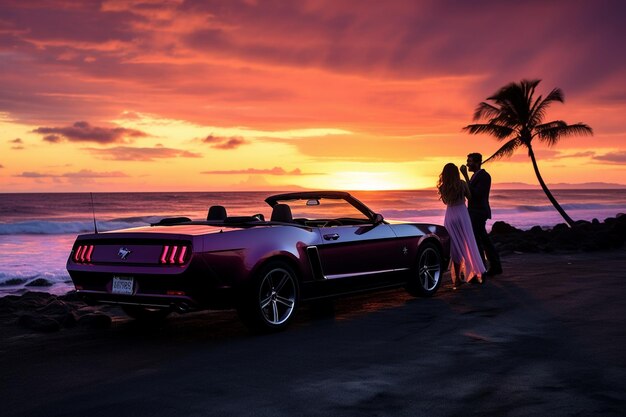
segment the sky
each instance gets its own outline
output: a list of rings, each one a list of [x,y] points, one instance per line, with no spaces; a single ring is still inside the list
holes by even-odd
[[[595,131],[591,137],[566,136],[555,147],[534,144],[540,170],[546,183],[626,183],[626,56],[624,52],[626,1],[616,0],[384,0],[165,0],[0,0],[0,192],[209,191],[327,189],[420,189],[434,186],[445,162],[463,163],[470,151],[489,156],[501,146],[493,137],[467,134],[462,128],[471,123],[475,107],[506,84],[524,79],[541,79],[537,92],[543,96],[556,87],[563,89],[565,102],[551,105],[545,119],[587,124]],[[513,157],[486,164],[495,184],[526,183],[538,186],[528,155],[521,149]]]

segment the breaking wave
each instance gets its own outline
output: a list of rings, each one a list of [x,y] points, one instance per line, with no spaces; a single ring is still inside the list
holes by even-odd
[[[0,223],[0,235],[26,234],[41,235],[70,234],[88,233],[93,232],[94,228],[93,220],[68,221],[46,220],[35,220],[31,221],[21,221],[10,223]],[[137,217],[118,219],[103,221],[97,221],[98,231],[107,231],[142,226],[158,221],[162,217],[147,216],[149,217]]]

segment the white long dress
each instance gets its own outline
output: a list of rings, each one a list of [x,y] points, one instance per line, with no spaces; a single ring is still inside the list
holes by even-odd
[[[450,234],[451,248],[451,261],[456,264],[460,264],[460,271],[455,271],[458,278],[462,272],[468,281],[475,276],[480,277],[486,270],[479,252],[473,231],[471,222],[464,198],[456,202],[447,206],[444,221],[444,225]]]

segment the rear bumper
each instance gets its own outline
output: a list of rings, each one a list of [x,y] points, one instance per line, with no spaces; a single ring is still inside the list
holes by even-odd
[[[181,313],[192,311],[211,309],[226,309],[233,308],[236,304],[235,291],[229,287],[215,290],[199,299],[189,296],[158,295],[154,294],[148,295],[119,295],[101,291],[85,290],[77,290],[77,294],[87,303],[92,305],[97,304],[130,305],[168,309]]]
[[[233,295],[234,291],[231,285],[225,283],[214,274],[206,270],[201,274],[193,274],[188,269],[175,274],[151,273],[128,273],[118,274],[100,271],[78,271],[67,268],[78,293],[89,304],[108,304],[135,305],[156,308],[168,308],[180,312],[216,308],[228,308],[233,305]],[[119,294],[113,292],[113,281],[115,277],[133,278],[133,287],[132,294]]]
[[[134,295],[130,296],[111,294],[106,292],[86,290],[78,290],[77,294],[89,304],[106,304],[142,306],[146,307],[168,309],[179,312],[185,312],[204,308],[191,297],[183,296],[157,295]]]

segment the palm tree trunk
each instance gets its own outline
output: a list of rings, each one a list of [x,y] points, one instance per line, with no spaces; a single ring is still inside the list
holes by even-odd
[[[544,192],[548,198],[555,208],[564,219],[570,228],[574,225],[574,221],[570,218],[564,210],[556,200],[546,185],[542,178],[538,168],[534,153],[530,144],[527,144],[529,153],[533,166],[535,173],[540,184]]]

